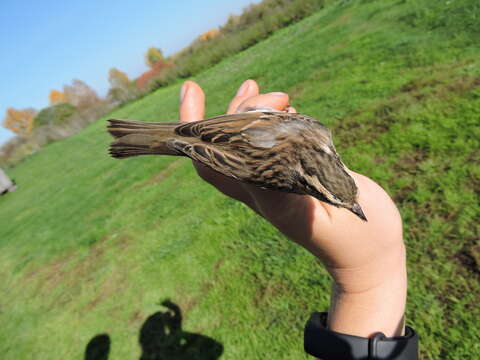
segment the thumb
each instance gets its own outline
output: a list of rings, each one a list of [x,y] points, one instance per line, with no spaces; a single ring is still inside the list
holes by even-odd
[[[205,110],[205,95],[203,91],[200,86],[196,83],[192,81],[186,81],[183,85],[181,90],[180,97],[180,107],[179,111],[180,115],[180,121],[185,122],[189,122],[201,120],[204,118]]]

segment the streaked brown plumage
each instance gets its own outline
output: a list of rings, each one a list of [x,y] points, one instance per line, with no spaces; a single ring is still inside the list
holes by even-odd
[[[251,111],[229,115],[224,115],[200,121],[187,123],[151,123],[114,119],[109,120],[108,132],[117,139],[111,144],[110,153],[115,159],[140,155],[153,154],[187,156],[227,176],[265,188],[300,194],[307,194],[335,206],[348,209],[362,219],[367,220],[357,201],[357,188],[353,179],[347,172],[333,145],[330,131],[316,120],[306,115],[271,111]]]

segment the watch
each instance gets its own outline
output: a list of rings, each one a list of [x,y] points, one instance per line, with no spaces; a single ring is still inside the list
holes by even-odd
[[[405,326],[405,336],[386,337],[383,333],[379,332],[375,334],[370,338],[366,338],[334,332],[326,328],[327,318],[327,313],[314,312],[306,324],[304,332],[304,348],[307,353],[323,360],[413,360],[418,360],[418,335],[411,327]]]

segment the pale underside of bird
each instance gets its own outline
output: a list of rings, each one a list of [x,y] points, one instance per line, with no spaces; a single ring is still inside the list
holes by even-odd
[[[302,114],[281,112],[270,109],[256,108],[246,112],[219,116],[204,120],[186,123],[151,123],[128,120],[110,119],[108,130],[115,140],[110,147],[111,157],[120,158],[149,154],[187,156],[226,176],[264,188],[299,194],[311,195],[319,200],[338,207],[346,208],[363,220],[367,220],[357,200],[358,189],[353,179],[348,173],[334,147],[330,131],[316,119]]]

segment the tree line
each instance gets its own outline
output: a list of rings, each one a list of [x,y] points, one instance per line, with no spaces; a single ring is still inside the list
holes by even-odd
[[[71,84],[65,85],[62,90],[51,90],[49,96],[49,106],[39,111],[33,108],[17,109],[11,107],[7,109],[3,121],[3,126],[17,135],[0,148],[0,166],[11,165],[28,155],[35,152],[48,143],[76,133],[102,115],[110,111],[115,107],[131,102],[161,87],[169,85],[179,79],[187,78],[198,73],[228,57],[245,49],[264,39],[277,30],[298,21],[323,7],[326,0],[264,0],[260,3],[250,5],[239,15],[230,15],[224,25],[201,34],[187,47],[166,58],[160,48],[150,47],[145,54],[145,61],[148,66],[148,70],[135,79],[130,79],[126,73],[116,68],[110,69],[108,76],[110,87],[105,98],[101,98],[91,87],[81,80],[73,80]]]

